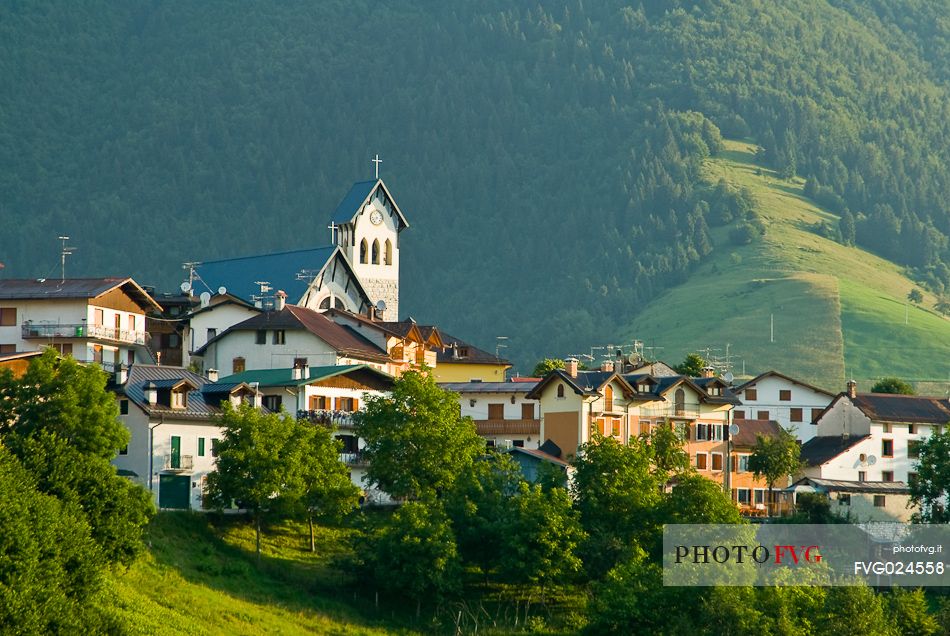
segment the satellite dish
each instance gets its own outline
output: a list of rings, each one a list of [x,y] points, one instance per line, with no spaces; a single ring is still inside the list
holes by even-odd
[[[867,459],[869,465],[875,465],[877,461],[877,457],[873,455],[869,455]]]
[[[227,288],[224,286],[220,286],[217,291],[217,292],[219,295],[223,295],[227,293]]]
[[[732,372],[731,371],[727,371],[723,374],[722,378],[727,384],[731,384],[734,380],[734,376]]]
[[[206,291],[201,293],[199,297],[201,302],[201,307],[206,307],[210,304],[211,294]]]
[[[734,436],[738,434],[740,430],[739,426],[734,423],[730,425],[729,430],[730,436]]]
[[[641,359],[639,355],[635,353],[628,354],[627,361],[632,365],[640,365]]]
[[[385,311],[387,307],[387,306],[384,300],[380,299],[375,305],[377,310],[381,312]]]
[[[181,283],[180,288],[183,293],[187,293],[191,291],[192,287],[191,283],[190,283],[186,281],[186,282]]]

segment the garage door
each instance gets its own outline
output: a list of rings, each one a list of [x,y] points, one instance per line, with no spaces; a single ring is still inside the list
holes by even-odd
[[[161,474],[159,482],[159,508],[182,509],[188,509],[190,500],[190,476],[185,476],[171,475]]]

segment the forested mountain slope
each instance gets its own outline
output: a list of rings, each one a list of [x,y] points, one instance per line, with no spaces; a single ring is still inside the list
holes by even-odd
[[[490,349],[495,335],[510,336],[509,354],[522,364],[546,354],[565,354],[619,336],[623,325],[661,291],[686,280],[713,251],[709,229],[733,221],[717,214],[719,193],[703,180],[701,165],[725,135],[751,138],[765,149],[759,160],[783,173],[809,177],[810,193],[831,211],[851,219],[856,242],[909,268],[939,294],[949,287],[950,112],[945,33],[950,7],[937,2],[892,3],[838,0],[642,2],[552,2],[516,8],[498,0],[477,3],[361,2],[170,3],[153,0],[79,3],[48,1],[3,3],[0,10],[0,254],[7,276],[47,276],[58,271],[58,234],[69,234],[79,250],[68,265],[70,274],[126,273],[168,289],[179,283],[182,262],[327,243],[329,213],[352,182],[371,175],[373,154],[383,157],[381,172],[413,226],[403,236],[403,308],[420,321],[435,322]]]

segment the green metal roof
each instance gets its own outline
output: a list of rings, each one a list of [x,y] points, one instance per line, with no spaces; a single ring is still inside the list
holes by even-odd
[[[339,375],[343,375],[356,370],[365,369],[385,378],[390,378],[390,376],[368,365],[361,364],[357,365],[345,365],[310,367],[310,377],[306,379],[293,379],[293,368],[252,370],[232,375],[219,379],[219,383],[229,383],[244,382],[250,384],[257,383],[262,387],[299,386],[308,384]]]

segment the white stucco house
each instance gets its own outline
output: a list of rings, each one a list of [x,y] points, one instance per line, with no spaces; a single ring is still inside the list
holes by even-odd
[[[146,332],[145,313],[160,312],[161,308],[146,291],[130,278],[89,278],[85,279],[0,279],[0,354],[41,350],[49,346],[82,362],[96,363],[110,370],[120,365],[154,361]]]
[[[485,439],[489,447],[503,448],[514,447],[537,449],[542,444],[539,405],[537,400],[528,398],[527,394],[534,388],[535,383],[529,382],[460,382],[440,383],[440,387],[458,394],[461,414],[473,418],[477,433]]]
[[[799,441],[806,442],[816,435],[817,427],[815,420],[834,398],[833,393],[775,371],[768,371],[732,389],[742,402],[741,406],[737,406],[734,417],[738,419],[761,420],[774,420],[787,430],[793,430]]]

